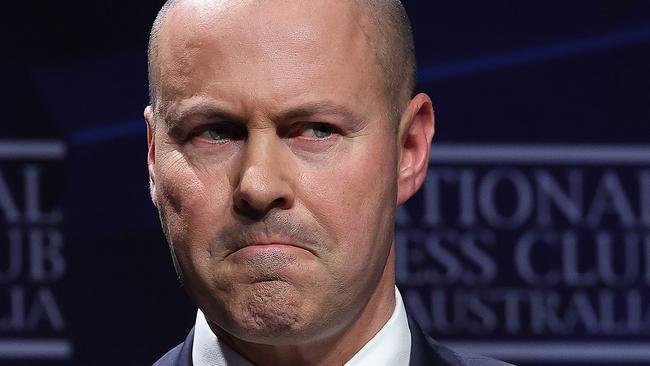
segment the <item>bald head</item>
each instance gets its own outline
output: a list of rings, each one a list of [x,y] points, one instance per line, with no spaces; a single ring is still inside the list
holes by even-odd
[[[411,27],[405,10],[399,0],[351,0],[347,3],[353,4],[359,14],[359,23],[366,39],[367,44],[373,52],[376,63],[380,68],[383,76],[385,93],[389,106],[390,118],[399,122],[399,118],[413,93],[416,76],[416,65]],[[148,52],[150,102],[156,111],[160,84],[157,68],[159,49],[160,35],[165,25],[169,14],[177,7],[193,0],[168,0],[160,10],[151,30]],[[230,1],[226,0],[212,0],[214,7],[227,6]]]

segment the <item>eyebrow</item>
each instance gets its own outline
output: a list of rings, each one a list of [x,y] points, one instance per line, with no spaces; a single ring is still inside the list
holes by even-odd
[[[311,118],[319,115],[336,117],[342,120],[346,121],[347,128],[354,131],[362,129],[365,119],[358,114],[346,107],[325,101],[312,102],[304,103],[272,116],[271,119],[275,122],[279,124],[283,122],[304,118]],[[180,128],[183,121],[196,116],[208,119],[216,119],[223,120],[245,124],[245,118],[219,106],[211,103],[199,103],[180,110],[176,109],[170,109],[164,119],[166,127],[170,130]]]
[[[207,119],[219,119],[237,122],[242,120],[241,117],[225,109],[213,104],[205,103],[200,103],[181,110],[175,109],[170,110],[164,118],[165,124],[169,130],[172,130],[181,127],[182,121],[187,120],[188,118],[197,116]]]
[[[350,129],[355,130],[361,129],[364,124],[365,119],[353,111],[343,106],[326,102],[310,102],[292,108],[286,112],[282,113],[277,119],[282,121],[295,120],[295,119],[313,117],[319,115],[334,116],[346,121]]]

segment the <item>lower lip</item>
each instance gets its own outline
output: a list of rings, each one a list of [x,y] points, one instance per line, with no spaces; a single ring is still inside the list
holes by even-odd
[[[235,254],[243,256],[277,255],[288,255],[295,256],[299,255],[312,254],[305,249],[293,245],[283,244],[279,244],[275,243],[273,244],[266,244],[252,245],[242,248],[235,252]]]

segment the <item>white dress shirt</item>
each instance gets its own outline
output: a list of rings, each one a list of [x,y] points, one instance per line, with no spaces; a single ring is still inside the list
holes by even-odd
[[[397,288],[395,288],[396,305],[392,315],[379,332],[358,352],[347,362],[344,366],[361,366],[365,365],[380,366],[408,366],[410,359],[411,335],[402,298]],[[218,339],[211,330],[203,313],[198,309],[195,327],[192,351],[193,366],[255,366]]]

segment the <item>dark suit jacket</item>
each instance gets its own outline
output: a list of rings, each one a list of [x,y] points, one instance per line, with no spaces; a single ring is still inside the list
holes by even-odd
[[[423,333],[415,321],[409,316],[409,325],[411,333],[411,347],[410,366],[508,366],[509,364],[489,358],[480,356],[471,356],[461,355],[438,343],[427,336]],[[192,361],[191,357],[194,334],[193,328],[189,333],[184,342],[180,344],[171,350],[155,363],[153,366],[192,366]]]

